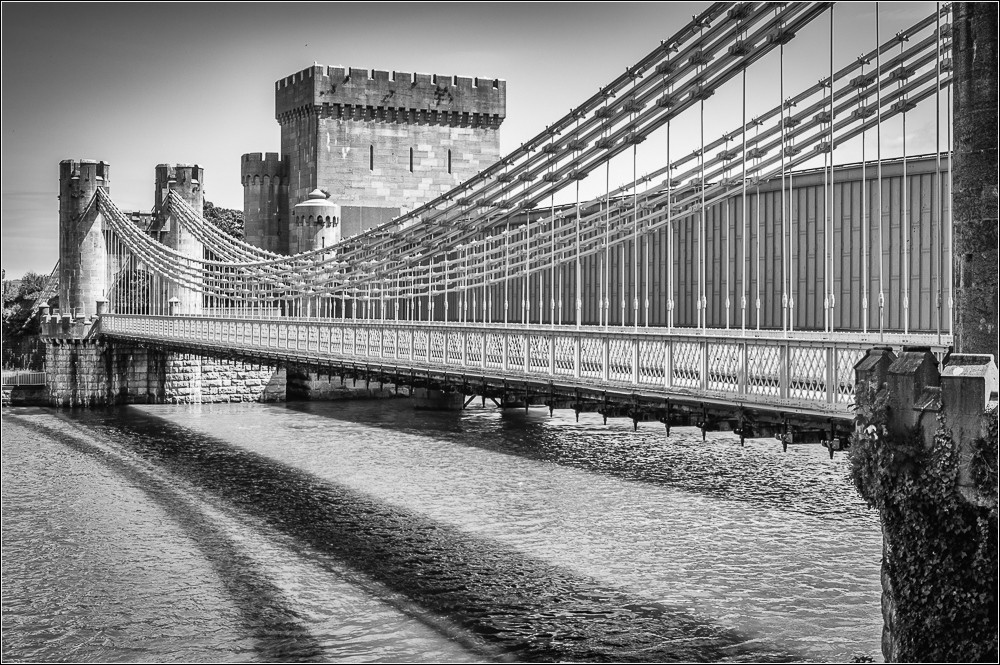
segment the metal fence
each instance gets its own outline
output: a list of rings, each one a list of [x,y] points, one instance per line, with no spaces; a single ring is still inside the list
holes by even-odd
[[[42,386],[46,385],[46,372],[29,371],[3,370],[2,375],[2,382],[3,386]]]

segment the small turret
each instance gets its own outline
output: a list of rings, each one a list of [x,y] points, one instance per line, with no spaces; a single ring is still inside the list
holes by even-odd
[[[296,205],[293,210],[293,226],[296,248],[293,248],[293,253],[330,246],[340,241],[341,237],[341,217],[340,206],[329,201],[328,194],[319,189],[315,189],[309,195],[307,200]]]

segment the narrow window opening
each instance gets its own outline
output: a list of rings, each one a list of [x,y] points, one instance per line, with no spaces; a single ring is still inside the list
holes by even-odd
[[[447,161],[447,169],[449,174],[453,173],[452,172],[452,153],[451,149],[448,150]]]
[[[412,147],[409,150],[409,171],[412,173],[414,170],[414,151]]]
[[[370,144],[369,159],[369,167],[370,171],[374,171],[374,146]]]

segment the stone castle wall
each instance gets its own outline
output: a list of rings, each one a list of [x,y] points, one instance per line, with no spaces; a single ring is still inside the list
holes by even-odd
[[[308,238],[291,227],[292,209],[318,187],[329,192],[331,201],[343,207],[342,237],[349,237],[443,194],[495,162],[500,157],[499,128],[505,118],[506,82],[501,80],[381,71],[316,65],[276,82],[276,118],[281,126],[281,153],[250,153],[243,156],[244,209],[247,240],[273,251],[294,253],[311,249]]]

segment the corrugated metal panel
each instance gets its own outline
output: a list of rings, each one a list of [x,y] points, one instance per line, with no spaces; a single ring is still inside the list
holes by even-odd
[[[824,330],[825,322],[824,294],[833,293],[832,323],[835,330],[864,330],[864,283],[868,284],[867,330],[879,330],[879,291],[884,292],[884,329],[904,330],[904,302],[909,303],[906,327],[910,332],[932,332],[937,330],[939,289],[943,286],[942,327],[947,331],[951,279],[940,279],[949,270],[948,228],[939,229],[938,188],[943,190],[943,219],[948,220],[947,156],[942,156],[942,182],[936,177],[934,156],[907,160],[905,227],[903,207],[903,163],[883,162],[880,209],[877,165],[867,164],[863,189],[860,164],[835,169],[832,218],[828,209],[826,175],[822,170],[790,174],[783,191],[780,178],[748,187],[746,201],[738,194],[706,211],[702,244],[700,215],[675,220],[672,235],[664,228],[640,237],[637,250],[631,239],[604,252],[582,259],[582,322],[587,325],[601,324],[601,295],[609,300],[610,325],[635,325],[634,299],[639,299],[638,325],[668,326],[670,291],[674,299],[674,326],[686,327],[699,325],[698,295],[706,294],[706,326],[740,328],[745,315],[747,328],[781,329],[788,314],[793,330]],[[548,268],[533,271],[527,291],[523,274],[508,281],[509,323],[521,323],[524,297],[530,300],[529,322],[553,323],[550,298],[556,293],[555,323],[576,323],[576,264],[570,259],[551,274]],[[502,280],[489,288],[494,322],[503,322],[504,289]],[[443,316],[443,297],[438,296],[434,318]],[[457,316],[458,300],[450,301],[451,319]],[[790,308],[782,307],[786,283]],[[637,277],[633,263],[637,255],[640,264]],[[704,285],[699,261],[704,260]],[[862,211],[866,206],[869,218],[863,220]],[[606,293],[604,272],[609,272]]]

